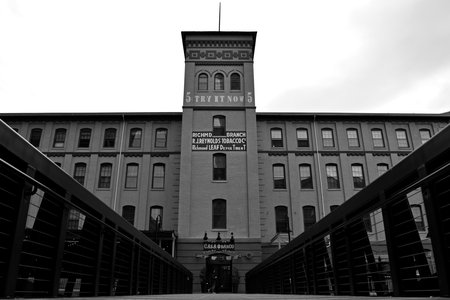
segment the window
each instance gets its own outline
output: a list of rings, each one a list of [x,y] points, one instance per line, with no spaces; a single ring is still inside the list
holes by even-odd
[[[358,147],[360,146],[359,142],[358,133],[357,129],[347,129],[347,134],[349,147]]]
[[[38,128],[33,128],[31,131],[30,138],[30,142],[33,146],[38,147],[39,147],[42,134],[42,129]]]
[[[153,165],[153,169],[152,188],[155,189],[164,189],[165,173],[165,165],[161,163],[158,163]]]
[[[130,131],[129,147],[132,148],[137,148],[141,147],[142,131],[142,129],[138,128],[132,128]]]
[[[322,129],[322,133],[323,147],[334,147],[334,142],[333,133],[332,129],[326,128],[327,129]]]
[[[387,172],[389,169],[389,168],[388,164],[380,163],[381,164],[377,164],[378,177],[379,176],[380,176]]]
[[[241,82],[240,75],[236,73],[232,73],[230,79],[230,90],[240,90],[241,88]]]
[[[122,211],[122,217],[131,224],[134,225],[135,213],[135,207],[130,205],[125,205],[127,206],[123,206]]]
[[[80,130],[78,145],[79,148],[88,148],[90,144],[91,134],[91,129],[89,128],[84,128]]]
[[[74,173],[73,178],[77,181],[82,185],[84,185],[85,178],[86,172],[86,164],[84,163],[76,163],[74,167]]]
[[[369,214],[365,214],[367,215],[364,215],[362,220],[364,224],[366,232],[371,232],[373,231],[372,228],[371,215]]]
[[[282,128],[274,128],[272,129],[271,130],[271,146],[276,148],[281,147],[283,147]]]
[[[300,185],[301,189],[312,189],[313,187],[313,185],[311,173],[311,166],[308,164],[302,164],[299,166],[300,180]]]
[[[365,181],[363,171],[363,166],[360,164],[353,164],[351,165],[354,188],[364,188],[365,186]]]
[[[207,74],[203,73],[199,75],[198,80],[198,90],[208,90],[208,78]]]
[[[213,119],[213,135],[216,136],[225,136],[226,134],[226,122],[225,116],[214,116]]]
[[[339,175],[338,177],[337,165],[333,164],[327,164],[326,167],[326,171],[327,179],[328,189],[338,189],[340,188]]]
[[[431,131],[427,129],[420,129],[419,131],[422,144],[426,143],[430,138],[431,140]]]
[[[397,129],[396,131],[396,135],[399,149],[400,148],[407,148],[409,147],[409,143],[408,142],[406,130],[402,129]]]
[[[305,231],[316,223],[316,219],[315,208],[314,206],[304,206],[303,209],[304,228]]]
[[[330,212],[331,212],[338,208],[340,206],[338,205],[331,205],[330,208]]]
[[[126,165],[126,173],[125,188],[137,188],[138,180],[138,175],[139,167],[137,163],[131,163]]]
[[[384,143],[383,134],[381,129],[372,129],[371,133],[372,133],[373,146],[376,147],[385,147]]]
[[[226,229],[227,223],[226,217],[227,219],[226,211],[227,209],[226,204],[226,200],[222,199],[216,199],[212,201],[212,210],[213,208],[212,217],[212,228],[215,229]]]
[[[112,164],[110,163],[102,163],[100,167],[100,173],[98,185],[98,188],[110,188],[111,182],[112,168]]]
[[[214,76],[214,89],[217,90],[224,90],[224,75],[220,73],[219,73]]]
[[[417,204],[413,204],[415,205],[411,205],[411,210],[416,224],[417,230],[421,231],[425,231],[425,227],[424,220],[423,216],[422,209],[421,205]]]
[[[276,233],[288,233],[289,231],[289,227],[288,210],[286,206],[276,206],[275,209]]]
[[[226,155],[224,154],[218,153],[220,154],[214,154],[213,157],[213,180],[226,180]]]
[[[104,140],[103,145],[103,147],[108,148],[116,146],[115,145],[116,131],[117,130],[113,128],[109,128],[105,130]]]
[[[155,141],[155,148],[166,148],[167,146],[167,129],[163,128],[158,128],[157,130],[156,128]]]
[[[309,147],[309,140],[308,133],[307,129],[303,128],[299,128],[298,130],[297,128],[297,146],[300,147]]]
[[[163,220],[163,207],[159,206],[152,206],[150,209],[150,230],[159,230],[162,228]]]
[[[64,146],[66,135],[66,129],[60,128],[59,128],[55,130],[55,133],[53,145],[54,148],[63,148]]]
[[[273,175],[274,189],[286,189],[285,171],[284,166],[283,164],[274,164],[273,167]]]

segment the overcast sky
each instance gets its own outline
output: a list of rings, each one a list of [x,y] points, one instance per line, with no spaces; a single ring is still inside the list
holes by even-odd
[[[440,113],[450,111],[450,0],[280,0],[276,1],[222,0],[221,31],[258,31],[254,59],[255,79],[255,100],[258,112],[369,112]],[[43,0],[35,1],[0,0],[0,112],[178,112],[182,111],[184,64],[181,31],[218,31],[218,14],[219,0],[126,1],[102,0]]]

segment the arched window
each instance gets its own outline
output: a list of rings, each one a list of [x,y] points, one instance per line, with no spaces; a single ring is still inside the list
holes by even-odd
[[[298,128],[297,131],[297,147],[309,147],[309,141],[308,132],[306,128]]]
[[[124,205],[122,209],[122,217],[131,224],[134,225],[135,213],[135,207],[131,205]]]
[[[409,144],[407,136],[406,130],[402,129],[398,129],[394,132],[396,132],[396,135],[399,149],[400,148],[408,148],[409,146]]]
[[[162,229],[163,221],[163,207],[161,206],[152,206],[150,209],[150,228],[148,228],[152,231],[155,230],[160,230]]]
[[[74,167],[74,173],[73,178],[77,181],[82,185],[84,185],[85,178],[86,172],[86,163],[76,163]]]
[[[227,223],[227,215],[226,213],[227,209],[226,200],[222,199],[214,199],[212,202],[212,228],[215,229],[226,229]]]
[[[157,163],[153,165],[152,187],[154,189],[164,189],[165,181],[165,165],[161,163]]]
[[[166,148],[167,146],[167,129],[163,128],[158,128],[157,130],[156,128],[155,141],[155,148]]]
[[[213,135],[218,136],[225,136],[226,134],[226,120],[225,116],[219,115],[215,115],[217,116],[213,116]]]
[[[280,128],[272,128],[271,131],[271,146],[275,148],[283,147],[283,142],[282,129]]]
[[[389,165],[384,163],[379,163],[378,165],[377,163],[377,168],[378,176],[380,176],[387,172],[389,169]]]
[[[286,233],[289,231],[289,227],[288,210],[286,206],[276,206],[275,209],[276,233]]]
[[[66,129],[62,128],[59,128],[55,130],[55,133],[53,147],[56,148],[63,148],[65,143],[66,133]]]
[[[385,146],[384,143],[383,133],[381,129],[372,129],[371,131],[372,135],[373,145],[375,147],[383,147]]]
[[[106,128],[105,131],[104,138],[103,147],[107,148],[111,148],[115,146],[116,132],[117,130],[114,128]]]
[[[30,138],[30,142],[33,146],[38,147],[39,147],[42,134],[42,129],[38,128],[33,128],[31,131]]]
[[[337,165],[335,164],[328,164],[325,166],[326,168],[327,181],[328,189],[339,189],[340,187],[340,183],[339,178]]]
[[[431,140],[431,131],[428,129],[420,129],[419,131],[422,144],[423,144],[429,140],[430,138]]]
[[[365,187],[365,183],[363,167],[361,164],[353,164],[351,165],[354,188],[363,188]]]
[[[226,180],[226,155],[221,153],[216,153],[218,154],[213,154],[213,180]]]
[[[112,168],[112,164],[110,163],[102,163],[100,166],[100,172],[99,177],[98,188],[110,188],[111,184]]]
[[[358,133],[357,129],[353,128],[349,128],[351,129],[347,129],[347,133],[348,143],[349,147],[359,147],[360,145],[359,140]]]
[[[286,182],[285,173],[285,169],[283,164],[274,164],[273,167],[273,175],[274,189],[286,189]]]
[[[334,147],[334,143],[333,130],[329,128],[325,128],[321,131],[322,133],[323,147]]]
[[[220,73],[219,73],[214,76],[214,89],[217,90],[224,90],[224,75]]]
[[[232,73],[230,79],[230,90],[241,90],[241,78],[239,74],[237,73]]]
[[[299,166],[300,180],[300,185],[301,189],[312,189],[313,187],[312,177],[311,172],[311,166],[308,164],[302,164]]]
[[[126,171],[125,188],[137,188],[138,183],[138,179],[139,165],[136,163],[128,163],[126,167]]]
[[[137,148],[141,147],[142,131],[142,129],[138,128],[133,128],[130,130],[129,147],[132,148]]]
[[[79,139],[78,143],[78,147],[81,148],[88,148],[90,144],[91,135],[91,131],[93,131],[89,128],[82,128],[80,131]]]
[[[305,231],[310,227],[316,223],[316,219],[315,208],[314,206],[303,206],[303,213],[304,225],[304,229]]]
[[[203,73],[201,73],[198,77],[198,90],[208,90],[208,78],[207,74]]]

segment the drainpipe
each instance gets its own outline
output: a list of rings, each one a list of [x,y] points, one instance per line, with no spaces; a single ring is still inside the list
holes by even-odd
[[[325,207],[323,191],[323,184],[321,172],[321,163],[320,158],[319,147],[316,129],[316,116],[314,113],[313,118],[313,128],[315,141],[316,147],[316,152],[317,168],[319,176],[320,190],[319,196],[320,200],[319,199],[321,206],[322,204],[322,211],[320,214],[320,206],[319,209],[319,220],[325,216]]]
[[[120,141],[119,152],[119,156],[117,170],[116,182],[114,195],[113,206],[113,210],[116,211],[117,200],[119,184],[120,173],[122,156],[122,152],[123,144],[125,129],[125,118],[123,113],[122,115],[122,129]]]

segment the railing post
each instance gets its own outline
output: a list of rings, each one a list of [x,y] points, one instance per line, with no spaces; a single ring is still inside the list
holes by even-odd
[[[15,249],[11,249],[6,272],[5,291],[5,297],[10,298],[15,298],[16,285],[19,269],[20,258],[22,250],[23,242],[25,235],[25,230],[30,200],[30,196],[34,193],[33,186],[25,182],[24,182],[20,199],[16,199],[19,201],[17,215],[15,226],[15,230],[13,236],[11,246]],[[32,177],[34,177],[36,171],[32,166],[28,166],[26,174]]]
[[[106,217],[102,216],[102,221],[100,224],[99,231],[100,229],[99,237],[99,241],[97,251],[97,257],[95,269],[94,286],[94,296],[98,296],[99,289],[100,275],[102,259],[103,246],[105,233],[105,228],[104,224],[105,222],[105,218]]]
[[[115,280],[114,276],[115,270],[117,247],[117,234],[116,229],[117,231],[117,226],[114,226],[115,231],[112,231],[113,236],[112,241],[113,239],[113,246],[112,244],[113,249],[112,254],[111,268],[110,277],[110,281],[109,296],[114,296],[116,287],[115,284]]]

